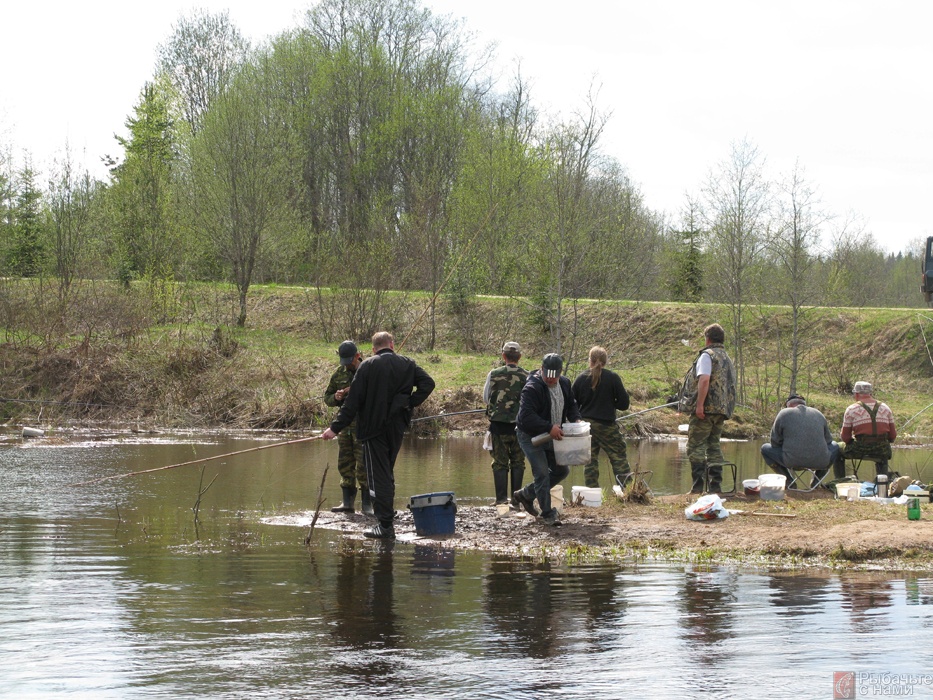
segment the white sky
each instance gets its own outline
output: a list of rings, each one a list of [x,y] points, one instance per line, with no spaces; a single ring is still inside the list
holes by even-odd
[[[462,18],[481,44],[496,41],[503,89],[519,58],[534,101],[550,113],[568,116],[583,104],[591,81],[600,87],[598,106],[613,113],[604,135],[603,152],[623,163],[651,207],[676,217],[688,193],[696,194],[712,168],[728,157],[731,144],[746,138],[759,148],[773,177],[789,171],[797,159],[822,195],[823,207],[841,219],[856,213],[886,251],[903,250],[914,239],[933,234],[933,214],[926,206],[933,192],[933,3],[919,1],[803,0],[768,2],[753,0],[580,0],[570,3],[492,0],[425,0],[436,13]],[[41,170],[68,140],[76,156],[102,175],[98,160],[104,153],[121,154],[112,134],[121,133],[144,82],[152,76],[157,45],[169,36],[173,22],[196,6],[216,12],[226,8],[241,31],[258,41],[294,25],[308,4],[293,0],[164,0],[158,4],[91,0],[82,3],[35,0],[7,4],[2,15],[0,49],[0,142],[14,143],[17,156],[28,150]]]

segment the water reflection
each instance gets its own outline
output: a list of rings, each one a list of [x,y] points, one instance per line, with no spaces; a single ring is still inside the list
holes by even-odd
[[[615,645],[615,638],[603,633],[620,622],[626,607],[625,598],[619,594],[616,578],[619,568],[607,565],[566,569],[548,562],[531,563],[502,556],[493,556],[483,580],[483,601],[489,623],[496,632],[496,643],[490,653],[523,656],[539,659],[553,658],[569,647],[582,644],[592,653]]]
[[[733,612],[736,596],[737,575],[733,570],[717,567],[692,567],[686,569],[678,602],[681,610],[680,623],[687,635],[689,647],[699,663],[705,666],[714,666],[724,659],[728,652],[724,642],[734,636],[733,625]]]
[[[768,584],[771,591],[770,602],[777,610],[779,615],[798,616],[821,610],[830,602],[829,595],[831,581],[829,575],[798,574],[793,572],[778,572],[771,574],[768,578]]]
[[[371,551],[344,551],[338,559],[333,591],[335,604],[326,615],[331,633],[337,645],[333,663],[334,670],[366,685],[377,686],[388,676],[392,674],[395,664],[391,651],[406,644],[400,617],[395,608],[395,566],[394,543],[380,543]]]
[[[873,634],[889,628],[890,618],[886,609],[893,606],[891,582],[882,576],[872,575],[863,575],[853,576],[844,573],[839,579],[843,610],[848,613],[849,624],[853,632],[861,634]]]

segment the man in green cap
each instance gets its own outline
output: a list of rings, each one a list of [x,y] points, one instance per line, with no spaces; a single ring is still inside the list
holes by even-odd
[[[362,444],[355,435],[355,422],[350,424],[354,429],[342,431],[338,437],[338,470],[341,476],[342,504],[331,509],[332,512],[353,513],[358,482],[361,495],[361,511],[367,515],[373,515],[373,508],[369,492],[363,458]],[[353,341],[347,340],[340,344],[338,351],[340,366],[333,374],[324,395],[324,401],[328,406],[341,407],[348,393],[351,382],[362,359],[362,355]]]

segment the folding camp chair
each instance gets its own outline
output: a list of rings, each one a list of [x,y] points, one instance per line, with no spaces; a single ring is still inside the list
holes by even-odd
[[[732,482],[732,488],[728,491],[724,489],[721,490],[722,493],[736,493],[737,489],[737,464],[730,462],[707,464],[705,469],[704,482],[704,491],[708,492],[710,484],[710,469],[716,467],[721,467],[724,475],[727,469],[731,470]]]
[[[864,462],[870,462],[875,464],[875,474],[870,478],[874,482],[874,477],[881,473],[888,474],[891,479],[897,478],[900,474],[898,472],[890,470],[888,460],[879,458],[865,457],[848,457],[843,460],[852,464],[852,472],[856,479],[860,481],[859,470]]]
[[[821,469],[808,468],[804,467],[788,467],[786,468],[792,478],[785,488],[788,490],[792,490],[804,492],[811,492],[821,487],[829,475],[832,469],[832,463],[826,467]],[[810,475],[807,486],[800,480],[808,474]],[[821,477],[818,472],[823,472]]]

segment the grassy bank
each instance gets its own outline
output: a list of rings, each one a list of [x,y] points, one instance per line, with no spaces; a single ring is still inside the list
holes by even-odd
[[[346,337],[365,339],[372,330],[387,329],[436,380],[438,388],[420,415],[479,408],[484,375],[495,365],[503,339],[518,340],[525,352],[524,367],[533,368],[545,352],[557,350],[556,330],[541,321],[521,298],[479,298],[454,304],[440,299],[434,312],[421,315],[431,299],[422,293],[368,293],[364,290],[320,291],[296,287],[254,287],[246,328],[231,326],[237,302],[231,289],[214,285],[173,285],[156,294],[144,285],[127,292],[102,282],[77,289],[65,302],[38,283],[4,281],[0,289],[0,416],[7,425],[85,423],[146,427],[301,429],[325,425],[332,413],[321,398],[336,361],[335,346]],[[919,440],[933,434],[933,409],[923,412],[933,397],[933,323],[924,311],[905,309],[808,309],[806,311],[797,388],[838,427],[855,380],[872,381],[878,397],[892,406],[900,426],[916,415],[903,432]],[[560,345],[571,378],[584,368],[587,349],[597,343],[609,350],[610,367],[620,372],[637,410],[668,402],[702,343],[702,327],[716,321],[728,328],[729,311],[724,305],[580,301],[565,308]],[[785,307],[746,308],[744,400],[726,430],[733,437],[764,435],[789,388],[790,313]],[[625,423],[632,435],[672,431],[685,418],[666,410],[651,412]],[[419,423],[419,430],[482,429],[482,417],[468,416],[462,419]]]

